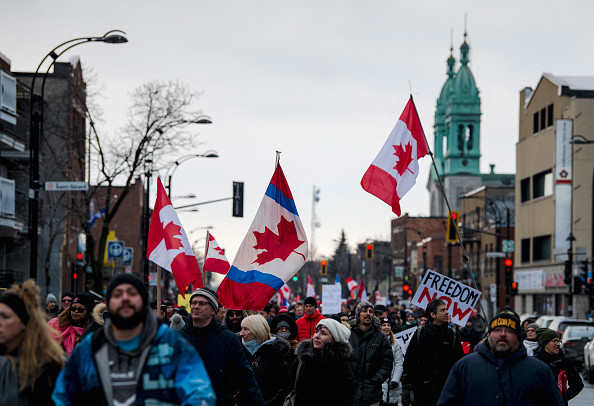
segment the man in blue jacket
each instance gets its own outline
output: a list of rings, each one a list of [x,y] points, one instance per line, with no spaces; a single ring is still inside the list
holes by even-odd
[[[159,326],[156,315],[148,311],[146,290],[141,280],[130,274],[120,274],[111,281],[106,294],[109,317],[102,328],[87,336],[75,349],[58,378],[52,398],[56,405],[86,405],[171,404],[213,406],[216,398],[203,362],[195,349],[175,331],[164,325]]]
[[[454,365],[438,400],[438,405],[451,405],[512,406],[516,405],[561,406],[563,402],[553,374],[547,365],[533,357],[528,357],[525,347],[520,343],[522,334],[519,320],[512,313],[504,312],[495,316],[489,325],[489,339],[478,346],[478,351],[463,358]]]

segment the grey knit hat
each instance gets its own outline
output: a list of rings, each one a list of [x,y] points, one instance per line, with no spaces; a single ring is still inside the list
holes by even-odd
[[[170,329],[175,330],[181,330],[185,327],[185,323],[182,316],[176,313],[172,316],[170,324]]]
[[[535,329],[535,331],[541,327],[537,324],[535,323],[531,323],[526,326],[526,329],[531,328]]]
[[[56,296],[51,293],[49,293],[46,298],[46,305],[53,301],[53,302],[57,302]]]
[[[366,301],[361,301],[357,306],[355,312],[355,324],[357,325],[360,323],[359,318],[360,312],[364,309],[370,307],[373,309],[373,305],[370,302]]]

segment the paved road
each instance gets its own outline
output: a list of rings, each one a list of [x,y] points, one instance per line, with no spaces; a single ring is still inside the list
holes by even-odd
[[[584,380],[584,388],[577,397],[569,401],[569,406],[592,406],[594,403],[594,385],[587,383],[587,380]]]

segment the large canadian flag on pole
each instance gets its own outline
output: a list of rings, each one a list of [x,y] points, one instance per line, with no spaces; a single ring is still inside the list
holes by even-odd
[[[172,204],[165,191],[160,179],[158,177],[157,188],[157,197],[151,219],[148,237],[147,252],[147,258],[159,266],[172,273],[180,293],[185,292],[188,285],[192,283],[194,288],[203,287],[199,266],[186,234]]]
[[[401,216],[400,199],[414,186],[419,170],[418,159],[426,155],[429,151],[415,105],[411,96],[403,112],[382,148],[362,178],[361,183],[363,189],[380,199],[392,207],[392,211],[398,216]]]

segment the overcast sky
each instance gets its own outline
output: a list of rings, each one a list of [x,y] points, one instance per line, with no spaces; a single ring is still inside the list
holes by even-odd
[[[199,212],[179,214],[186,231],[207,225],[232,260],[257,210],[274,169],[275,150],[282,151],[281,162],[308,236],[311,232],[313,184],[322,189],[317,211],[321,226],[315,233],[319,253],[330,257],[343,228],[352,246],[367,239],[389,240],[391,208],[360,188],[360,179],[380,149],[405,106],[411,88],[428,141],[433,147],[433,125],[436,99],[446,78],[446,64],[453,29],[454,55],[458,61],[466,14],[472,71],[480,92],[482,104],[481,143],[481,170],[486,173],[494,162],[496,172],[515,172],[515,145],[518,135],[519,91],[526,86],[535,87],[544,71],[561,76],[594,76],[594,1],[508,1],[488,2],[466,1],[283,1],[277,0],[225,1],[105,1],[100,2],[23,0],[1,0],[0,51],[11,59],[13,71],[34,71],[43,57],[59,43],[78,37],[99,36],[111,29],[125,30],[129,43],[122,45],[86,44],[66,53],[60,61],[79,54],[84,66],[91,69],[105,89],[100,102],[105,112],[102,130],[114,134],[124,124],[131,91],[145,82],[178,80],[203,93],[198,105],[215,123],[195,129],[202,144],[187,153],[201,153],[211,148],[221,154],[219,159],[194,159],[180,165],[173,180],[173,196],[196,193],[199,202],[232,196],[232,181],[245,181],[245,218],[231,218],[231,201],[202,206]],[[413,216],[428,215],[428,194],[426,188],[430,158],[421,159],[421,171],[415,187],[402,199],[402,211]],[[174,205],[189,204],[191,200],[174,200]]]

